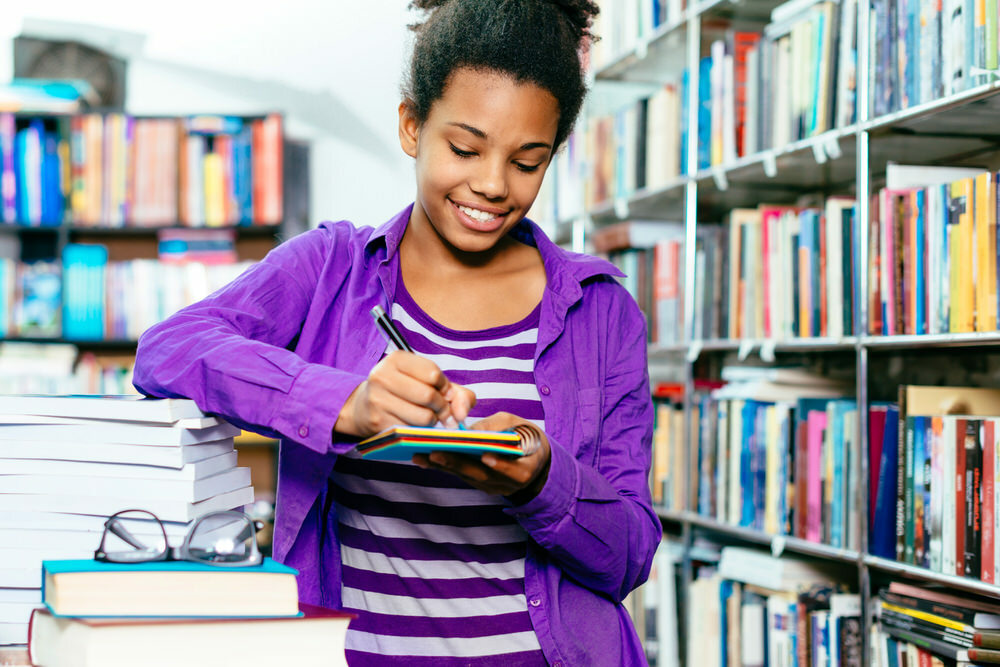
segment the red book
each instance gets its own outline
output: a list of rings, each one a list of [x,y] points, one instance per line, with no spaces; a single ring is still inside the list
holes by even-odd
[[[966,419],[956,419],[955,435],[956,439],[955,448],[956,455],[955,482],[955,537],[956,575],[965,576],[964,568],[966,512],[965,493],[965,475],[966,471],[965,452],[965,443]]]
[[[878,481],[881,462],[884,431],[888,406],[872,406],[869,410],[869,508],[869,525],[873,524],[878,488]]]
[[[982,442],[982,491],[981,506],[982,510],[981,519],[981,580],[988,583],[995,583],[994,526],[995,514],[994,499],[995,491],[995,474],[994,469],[996,456],[995,443],[995,423],[993,418],[983,419],[981,442]]]
[[[807,419],[801,419],[797,426],[795,438],[795,536],[805,540],[807,529],[807,512],[808,465],[807,444]]]
[[[878,195],[873,195],[869,208],[870,221],[869,226],[869,244],[868,275],[869,335],[883,335],[880,278],[880,233]]]

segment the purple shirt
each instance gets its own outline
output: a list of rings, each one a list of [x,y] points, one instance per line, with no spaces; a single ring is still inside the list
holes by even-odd
[[[281,438],[273,557],[298,569],[299,590],[302,601],[340,608],[341,561],[327,484],[337,454],[351,449],[357,440],[331,433],[344,401],[365,378],[387,347],[368,311],[376,304],[388,309],[395,297],[399,245],[412,207],[408,207],[378,229],[354,227],[350,222],[327,223],[285,242],[231,284],[146,331],[139,340],[134,385],[146,395],[191,397],[205,411],[221,414],[240,426]],[[561,250],[527,219],[511,232],[539,249],[548,275],[541,309],[534,369],[552,452],[548,479],[538,496],[526,504],[505,509],[530,535],[525,571],[525,592],[534,629],[550,665],[644,665],[642,648],[621,600],[647,578],[662,532],[648,489],[653,421],[647,366],[645,321],[633,299],[614,279],[620,272],[604,260]]]

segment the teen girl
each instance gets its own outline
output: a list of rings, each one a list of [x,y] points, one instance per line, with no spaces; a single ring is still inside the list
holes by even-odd
[[[648,380],[644,318],[615,277],[622,274],[603,260],[561,250],[525,217],[553,155],[570,132],[585,94],[583,55],[597,6],[588,0],[422,0],[412,4],[429,12],[417,28],[412,64],[399,109],[399,143],[416,164],[415,202],[378,228],[328,222],[281,245],[232,284],[147,331],[139,341],[135,387],[152,396],[184,396],[248,429],[275,434],[281,441],[274,557],[298,569],[301,600],[357,613],[346,638],[351,665],[644,665],[641,647],[621,600],[646,579],[661,533],[648,488],[653,416]],[[437,452],[408,464],[365,461],[350,452],[358,440],[395,424],[450,424],[468,417],[474,428],[500,430],[531,422],[546,436],[536,453],[514,460],[484,454],[480,460]],[[416,353],[390,352],[369,312],[382,305]]]

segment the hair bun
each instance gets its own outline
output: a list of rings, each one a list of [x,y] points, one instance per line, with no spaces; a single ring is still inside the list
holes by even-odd
[[[598,14],[600,10],[596,2],[589,0],[546,0],[560,9],[566,16],[573,26],[576,33],[579,38],[585,37],[590,35],[590,28],[594,17]]]

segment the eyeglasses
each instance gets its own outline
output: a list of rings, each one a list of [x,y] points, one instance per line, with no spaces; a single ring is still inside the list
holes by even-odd
[[[94,560],[115,563],[139,563],[161,561],[191,561],[226,567],[255,566],[263,561],[257,544],[256,533],[263,525],[241,511],[215,511],[202,516],[192,523],[179,547],[169,547],[166,529],[158,517],[148,511],[131,509],[118,512],[106,520],[100,545],[94,553]]]

